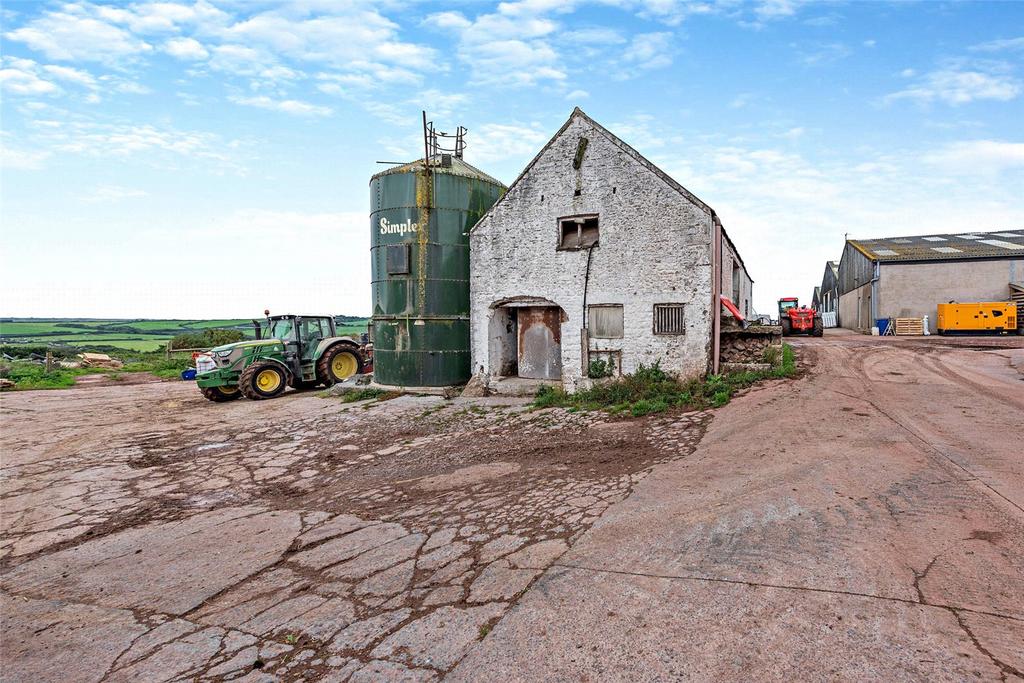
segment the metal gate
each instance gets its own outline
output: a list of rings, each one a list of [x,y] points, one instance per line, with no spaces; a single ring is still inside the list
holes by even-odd
[[[561,317],[559,307],[529,307],[518,309],[518,375],[523,378],[536,379],[561,379],[562,373],[560,334]]]

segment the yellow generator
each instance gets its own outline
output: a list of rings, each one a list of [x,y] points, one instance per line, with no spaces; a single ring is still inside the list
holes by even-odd
[[[1015,303],[1005,302],[981,302],[977,303],[955,303],[937,304],[937,329],[939,334],[1004,334],[1017,332],[1017,311]]]

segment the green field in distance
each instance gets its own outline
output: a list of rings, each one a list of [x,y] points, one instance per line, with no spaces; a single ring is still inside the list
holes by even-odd
[[[0,344],[51,345],[73,346],[83,348],[95,346],[112,347],[144,352],[162,350],[170,339],[179,334],[200,331],[211,328],[228,328],[241,330],[248,337],[254,337],[254,332],[251,319],[194,320],[124,319],[99,320],[95,319],[47,319],[1,318],[0,323]],[[358,335],[366,331],[368,319],[348,316],[337,316],[336,321],[338,335]]]

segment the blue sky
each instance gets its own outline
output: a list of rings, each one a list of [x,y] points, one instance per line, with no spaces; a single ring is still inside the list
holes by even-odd
[[[421,154],[420,110],[425,108],[440,128],[469,127],[467,161],[509,183],[578,105],[716,209],[755,278],[755,307],[769,312],[780,295],[809,296],[828,259],[839,257],[844,236],[873,237],[948,231],[1021,229],[1024,219],[1024,3],[916,3],[638,0],[467,2],[202,2],[155,3],[6,2],[2,11],[2,202],[4,285],[1,315],[127,317],[247,317],[263,311],[369,313],[368,180],[380,160],[411,160]]]

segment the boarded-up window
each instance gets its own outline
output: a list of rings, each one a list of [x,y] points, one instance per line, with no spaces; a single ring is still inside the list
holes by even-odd
[[[684,304],[656,304],[654,307],[654,334],[671,335],[681,335],[685,334],[685,311]]]
[[[409,253],[410,249],[408,244],[398,244],[396,245],[388,245],[386,254],[387,266],[387,272],[389,275],[402,274],[407,274],[410,272],[409,265]]]
[[[588,307],[589,314],[588,329],[590,338],[623,338],[623,305],[592,305]]]
[[[573,249],[586,248],[597,244],[599,235],[599,218],[595,215],[566,217],[559,219],[559,234],[560,238],[559,249]]]

